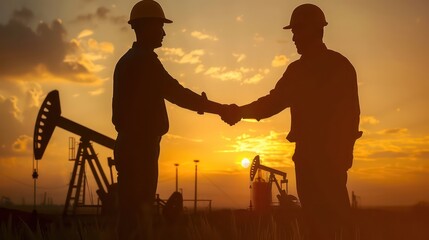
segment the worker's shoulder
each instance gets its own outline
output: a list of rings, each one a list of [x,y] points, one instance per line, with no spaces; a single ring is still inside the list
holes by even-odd
[[[302,64],[302,60],[300,59],[298,59],[288,64],[287,69],[286,69],[288,72],[297,70],[297,69],[301,68]]]
[[[116,65],[116,67],[125,67],[127,68],[137,66],[141,67],[144,66],[149,66],[157,61],[157,56],[152,52],[153,53],[149,52],[140,51],[137,49],[131,48],[119,59]]]
[[[337,64],[343,64],[347,65],[352,66],[352,64],[347,57],[346,57],[340,53],[336,51],[329,49],[328,50],[326,55],[328,59],[326,59],[330,62]]]
[[[117,62],[116,67],[120,67],[121,66],[129,64],[127,63],[131,61],[132,61],[133,57],[134,59],[135,57],[133,53],[130,48],[130,50],[129,50],[121,56]]]

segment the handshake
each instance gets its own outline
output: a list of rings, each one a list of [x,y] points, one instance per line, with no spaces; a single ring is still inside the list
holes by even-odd
[[[241,110],[240,112],[240,107],[235,104],[226,105],[226,104],[221,106],[219,113],[218,113],[223,121],[231,126],[235,125],[238,122],[242,119]]]
[[[202,95],[203,103],[203,110],[198,111],[199,114],[204,114],[204,112],[212,113],[217,114],[220,116],[223,121],[231,126],[234,125],[242,119],[242,115],[240,107],[235,104],[222,104],[208,100],[205,92],[202,92],[201,97]]]

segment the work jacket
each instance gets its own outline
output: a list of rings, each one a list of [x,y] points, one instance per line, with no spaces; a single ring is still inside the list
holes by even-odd
[[[304,55],[298,60],[290,64],[281,78],[270,93],[245,107],[252,109],[252,117],[259,119],[267,118],[290,106],[291,116],[291,129],[286,139],[304,147],[305,151],[322,151],[332,155],[339,154],[339,158],[346,158],[346,165],[351,165],[351,156],[355,140],[360,137],[359,122],[360,109],[359,104],[356,73],[354,68],[347,58],[334,51],[327,49],[323,43],[310,53]]]
[[[114,75],[114,82],[112,106],[112,121],[118,133],[125,135],[145,137],[146,136],[161,136],[168,132],[169,126],[168,117],[165,104],[165,99],[184,108],[196,111],[202,111],[204,99],[199,95],[184,87],[166,71],[159,60],[157,55],[152,49],[144,47],[135,41],[132,48],[123,55],[116,65]]]

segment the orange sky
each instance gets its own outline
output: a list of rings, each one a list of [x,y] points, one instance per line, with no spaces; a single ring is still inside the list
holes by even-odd
[[[133,33],[126,22],[131,8],[136,1],[92,0],[63,1],[1,0],[0,8],[0,196],[10,196],[15,203],[32,203],[32,138],[35,116],[46,94],[55,89],[59,89],[63,116],[114,138],[115,132],[111,121],[112,74],[116,62],[134,41]],[[329,24],[325,30],[325,42],[328,47],[345,55],[355,65],[358,75],[361,110],[361,129],[365,134],[356,144],[354,165],[349,174],[349,190],[354,190],[364,205],[384,205],[413,204],[419,201],[429,201],[429,118],[428,72],[429,2],[421,0],[401,1],[346,1],[334,0],[330,1],[312,1],[323,9]],[[303,1],[249,1],[189,0],[173,1],[159,0],[166,14],[174,23],[165,25],[166,36],[162,47],[156,50],[166,69],[185,86],[199,93],[205,91],[210,99],[224,103],[246,104],[269,92],[291,62],[298,59],[291,33],[281,28],[289,22],[290,12]],[[170,132],[163,138],[160,162],[159,194],[166,199],[174,190],[174,163],[179,163],[180,183],[185,198],[193,198],[194,159],[199,159],[199,197],[213,200],[213,206],[245,208],[249,202],[249,170],[242,167],[240,163],[243,158],[251,159],[259,153],[264,164],[288,173],[291,193],[296,195],[292,158],[294,145],[285,140],[290,124],[289,109],[262,122],[245,121],[231,127],[221,121],[218,116],[206,114],[202,116],[169,103]],[[59,204],[63,204],[73,163],[68,161],[68,137],[76,135],[60,129],[56,129],[43,159],[39,164],[39,197],[45,192]],[[103,164],[113,151],[96,144],[95,148]],[[95,195],[95,182],[90,185]]]

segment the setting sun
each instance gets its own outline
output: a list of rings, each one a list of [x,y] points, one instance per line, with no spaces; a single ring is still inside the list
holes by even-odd
[[[247,158],[243,158],[241,162],[242,167],[244,168],[248,168],[250,164],[250,160]]]

